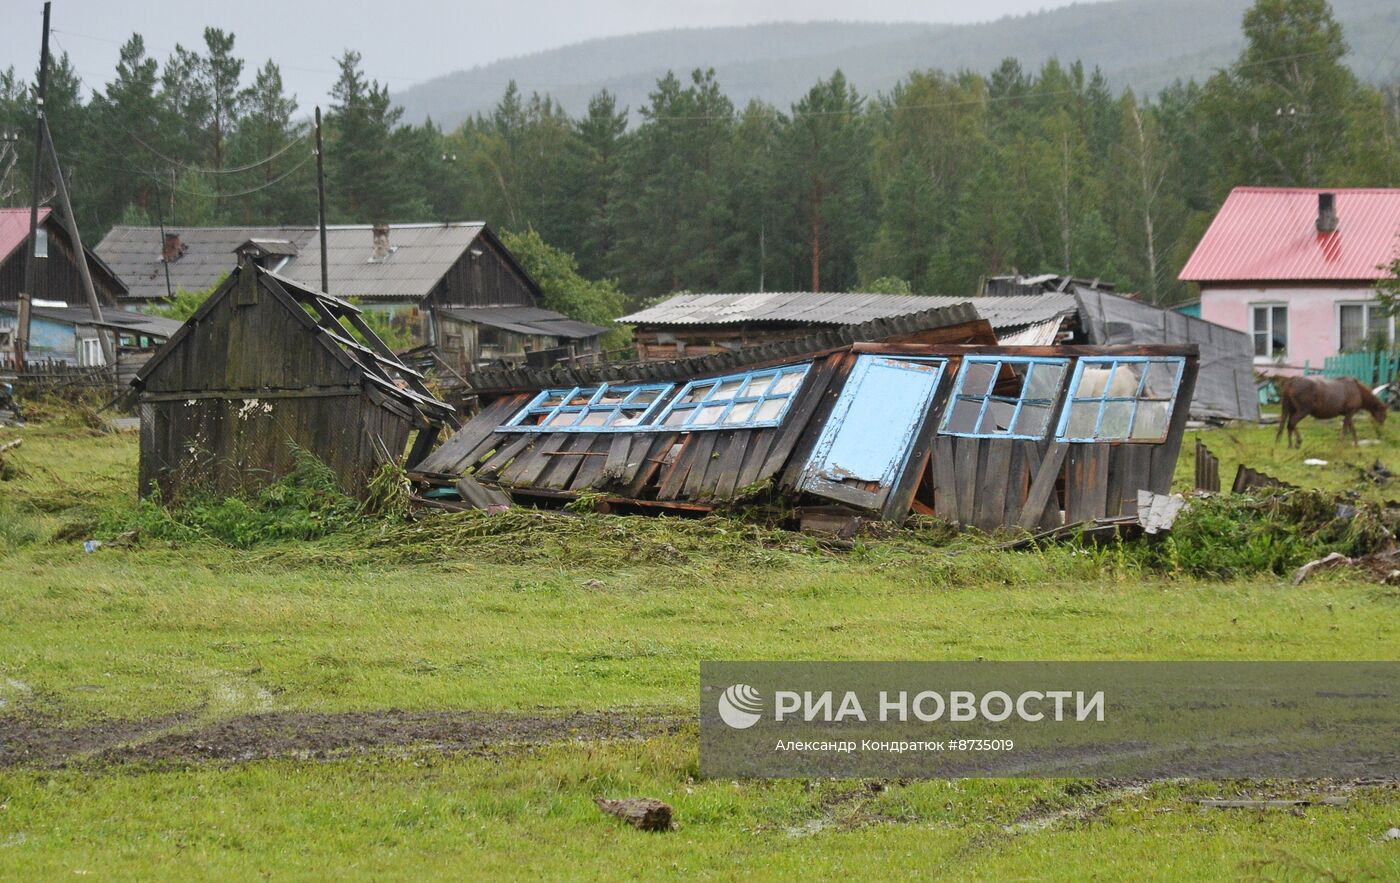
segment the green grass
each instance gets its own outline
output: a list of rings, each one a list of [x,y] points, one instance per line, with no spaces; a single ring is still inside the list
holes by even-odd
[[[928,530],[833,553],[806,539],[735,522],[522,515],[435,519],[418,526],[361,525],[319,541],[237,547],[146,539],[85,554],[80,541],[139,513],[134,499],[135,435],[103,435],[61,420],[20,430],[27,441],[11,460],[23,474],[0,484],[0,714],[40,715],[60,726],[188,712],[202,722],[260,710],[476,709],[525,712],[632,708],[693,715],[702,659],[1395,659],[1400,651],[1400,592],[1339,571],[1296,588],[1271,573],[1220,581],[1146,570],[1129,549],[999,552]],[[467,758],[416,752],[319,763],[289,760],[182,768],[14,769],[0,772],[0,877],[325,877],[632,877],[696,872],[720,878],[842,874],[1019,879],[1284,877],[1393,878],[1400,870],[1400,845],[1379,839],[1400,817],[1396,790],[1359,789],[1348,806],[1277,812],[1200,810],[1187,796],[1234,793],[1239,784],[1156,784],[1141,792],[1093,791],[1068,781],[895,782],[879,794],[853,782],[699,781],[694,729],[640,743],[562,745]],[[1223,462],[1236,447],[1253,467],[1296,481],[1314,475],[1340,490],[1346,476],[1268,459],[1269,429],[1203,433]],[[599,814],[592,798],[646,794],[676,805],[679,831],[643,836]],[[1400,473],[1391,448],[1367,447],[1352,457],[1357,464],[1381,457]],[[1319,447],[1299,454],[1340,461],[1348,453]]]
[[[1193,447],[1197,437],[1220,461],[1220,477],[1223,489],[1228,490],[1240,463],[1297,486],[1335,492],[1350,490],[1360,491],[1365,498],[1378,501],[1400,499],[1400,480],[1383,487],[1364,480],[1361,475],[1378,461],[1396,475],[1400,475],[1400,426],[1400,415],[1393,415],[1378,435],[1375,423],[1364,412],[1354,417],[1359,439],[1366,444],[1356,445],[1349,438],[1344,442],[1339,438],[1340,420],[1321,422],[1306,419],[1299,427],[1303,434],[1303,447],[1290,449],[1282,437],[1275,443],[1276,428],[1242,426],[1187,432],[1175,476],[1175,484],[1182,489],[1191,487],[1194,470]],[[1304,463],[1308,458],[1328,461],[1326,466],[1311,466]]]

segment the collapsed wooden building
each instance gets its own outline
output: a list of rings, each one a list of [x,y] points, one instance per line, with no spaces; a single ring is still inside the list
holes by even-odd
[[[937,334],[894,335],[869,328],[837,329],[808,338],[693,359],[508,375],[492,392],[481,390],[482,411],[410,471],[428,497],[457,494],[470,503],[485,497],[552,506],[587,495],[613,509],[699,512],[777,498],[804,510],[901,520],[913,511],[985,530],[1009,527],[1040,529],[1135,513],[1138,491],[1168,492],[1199,365],[1195,345],[1101,346],[1002,346],[986,340],[989,328],[968,303],[944,308],[948,320]]]
[[[346,492],[361,496],[372,473],[384,462],[402,460],[413,437],[412,459],[420,459],[432,448],[443,425],[458,425],[452,408],[431,395],[419,374],[401,362],[363,320],[357,306],[308,288],[251,262],[242,263],[136,375],[129,398],[140,404],[139,488],[143,496],[157,490],[168,500],[194,489],[230,493],[252,489],[291,471],[298,451],[306,451],[329,466]]]

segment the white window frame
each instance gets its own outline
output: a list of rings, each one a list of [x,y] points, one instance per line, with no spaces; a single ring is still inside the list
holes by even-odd
[[[1372,330],[1370,326],[1370,316],[1372,309],[1378,309],[1382,306],[1379,299],[1372,299],[1363,300],[1349,300],[1335,302],[1334,309],[1335,346],[1337,354],[1345,352],[1343,348],[1341,318],[1343,307],[1361,307],[1363,319],[1363,341],[1369,341],[1372,336]],[[1396,343],[1396,317],[1392,316],[1387,317],[1383,316],[1381,320],[1388,323],[1387,334],[1388,343],[1392,348]]]
[[[79,338],[79,364],[86,367],[100,367],[105,365],[105,358],[99,338]]]
[[[1286,302],[1280,301],[1250,302],[1249,307],[1249,331],[1251,342],[1251,349],[1255,350],[1255,340],[1256,330],[1255,315],[1257,310],[1264,309],[1268,311],[1268,325],[1266,333],[1268,344],[1268,352],[1264,354],[1255,353],[1254,358],[1272,361],[1282,357],[1286,358],[1288,349],[1292,342],[1291,325],[1291,312],[1290,305]],[[1284,337],[1287,342],[1283,352],[1276,352],[1274,346],[1274,335],[1273,310],[1283,308],[1285,312],[1284,323]]]

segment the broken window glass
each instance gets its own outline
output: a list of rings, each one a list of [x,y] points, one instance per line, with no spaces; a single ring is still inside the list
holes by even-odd
[[[755,428],[776,426],[780,423],[810,366],[806,363],[724,377],[693,381],[685,386],[663,413],[660,422],[667,427],[694,429],[721,428]]]
[[[1057,436],[1061,440],[1085,442],[1121,440],[1147,442],[1164,441],[1185,360],[1179,357],[1085,357],[1079,360],[1071,384],[1069,405],[1062,416]]]
[[[1037,439],[1043,437],[1047,429],[1051,409],[1058,398],[1068,364],[1068,359],[1023,357],[969,356],[964,359],[955,384],[951,406],[946,409],[941,432],[946,435]]]
[[[664,396],[674,388],[674,384],[628,385],[604,384],[600,386],[542,390],[531,402],[500,429],[507,431],[605,431],[639,426],[658,407]]]

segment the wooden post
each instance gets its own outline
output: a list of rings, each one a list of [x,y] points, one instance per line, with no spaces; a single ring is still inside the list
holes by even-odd
[[[44,120],[48,73],[50,20],[50,2],[45,2],[43,8],[43,20],[41,44],[41,54],[36,97],[36,134],[32,170],[30,216],[30,231],[26,246],[27,250],[24,288],[19,294],[19,300],[15,343],[17,372],[23,374],[29,340],[31,317],[31,299],[35,288],[37,269],[35,252],[37,247],[38,223],[38,206],[41,184],[42,159],[45,124]]]
[[[319,215],[320,272],[321,276],[321,291],[329,294],[328,274],[325,189],[321,113],[318,105],[315,110],[315,143]]]
[[[90,312],[95,320],[98,337],[101,344],[106,364],[116,370],[116,349],[106,328],[85,252],[54,143],[45,121],[42,125],[42,140],[50,159],[63,212],[63,219],[73,242],[80,274]]]

